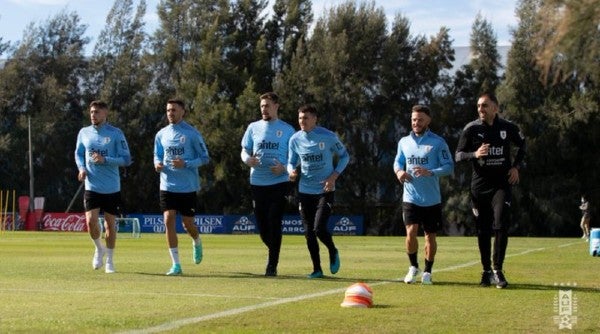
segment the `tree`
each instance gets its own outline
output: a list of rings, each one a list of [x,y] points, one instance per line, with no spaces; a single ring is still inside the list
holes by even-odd
[[[45,195],[49,207],[64,208],[79,185],[76,179],[76,170],[73,158],[76,135],[82,119],[81,90],[81,79],[87,65],[83,53],[84,46],[88,43],[88,39],[83,37],[86,26],[81,24],[78,14],[63,11],[38,26],[30,24],[25,32],[24,38],[0,72],[2,91],[1,106],[4,124],[10,126],[3,129],[3,141],[12,147],[12,152],[22,152],[8,163],[5,177],[15,179],[14,186],[22,191],[27,188],[27,174],[20,171],[28,171],[26,150],[27,144],[27,127],[26,116],[30,116],[32,120],[33,145],[34,159],[33,163],[36,182],[36,195]]]
[[[231,25],[228,32],[229,40],[225,58],[231,65],[231,70],[238,74],[236,80],[231,80],[231,96],[236,96],[240,95],[249,76],[257,70],[254,67],[257,63],[257,58],[260,52],[264,50],[264,44],[262,44],[263,50],[258,49],[262,35],[264,19],[261,15],[267,4],[267,0],[239,0],[232,5],[232,14]],[[260,88],[266,90],[270,90],[270,81],[263,83]],[[273,77],[272,73],[264,73],[266,81]],[[258,63],[264,71],[264,64]]]
[[[125,134],[131,149],[134,164],[130,167],[122,169],[122,192],[126,211],[142,212],[155,210],[158,205],[154,190],[155,182],[144,182],[149,179],[156,179],[152,159],[152,141],[147,139],[156,132],[156,114],[148,111],[146,102],[152,75],[148,70],[147,61],[144,56],[144,50],[147,37],[143,29],[144,25],[143,19],[146,11],[146,2],[141,0],[134,10],[134,0],[116,0],[106,19],[106,25],[100,34],[91,59],[87,83],[86,101],[100,99],[108,103],[112,111],[109,121],[122,129]],[[131,192],[135,196],[127,196]]]
[[[536,54],[540,65],[544,70],[544,77],[556,80],[562,80],[568,78],[572,75],[576,76],[580,81],[585,82],[588,78],[595,83],[600,82],[600,66],[598,60],[600,56],[600,37],[598,33],[598,22],[600,22],[600,0],[550,0],[542,2],[536,16],[540,27],[534,39],[542,45]],[[555,67],[554,74],[549,76],[551,67]]]
[[[278,74],[289,66],[300,42],[308,36],[309,27],[313,20],[312,3],[310,0],[275,0],[273,7],[273,17],[265,24],[265,34],[267,42],[267,49],[269,52],[273,71]]]

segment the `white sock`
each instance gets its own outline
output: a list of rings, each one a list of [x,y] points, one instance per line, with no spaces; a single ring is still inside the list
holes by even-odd
[[[170,255],[172,260],[173,264],[178,264],[180,263],[179,258],[178,248],[176,247],[174,248],[169,248]]]
[[[111,249],[107,248],[106,251],[106,263],[113,263],[113,257],[114,249]]]
[[[97,238],[99,239],[92,239],[94,243],[97,250],[103,250],[103,246],[102,243],[101,238]]]

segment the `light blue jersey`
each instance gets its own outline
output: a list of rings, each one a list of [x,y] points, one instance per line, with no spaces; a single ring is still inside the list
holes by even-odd
[[[403,170],[407,171],[412,177],[412,181],[404,183],[403,202],[411,203],[423,207],[436,205],[441,203],[441,196],[439,184],[439,177],[453,173],[454,163],[448,147],[443,138],[428,130],[421,136],[416,136],[412,131],[409,136],[402,137],[398,143],[397,153],[394,163],[394,171]],[[413,167],[420,166],[429,170],[434,174],[431,176],[422,176],[416,177],[413,172]]]
[[[288,146],[290,137],[294,134],[295,130],[292,126],[281,120],[278,119],[270,121],[260,120],[252,123],[248,126],[242,139],[241,144],[243,150],[242,159],[246,158],[253,155],[260,159],[260,164],[251,168],[250,175],[250,183],[253,185],[264,186],[287,182],[289,177],[287,171],[277,176],[271,172],[270,167],[277,161],[285,166],[287,165]]]
[[[309,132],[300,130],[291,137],[289,145],[288,166],[288,172],[292,171],[300,164],[301,170],[299,185],[299,192],[306,194],[320,194],[324,193],[324,181],[328,177],[335,171],[340,175],[349,163],[350,158],[345,146],[341,143],[336,134],[322,127],[318,126]],[[333,161],[335,156],[338,156],[337,164],[334,169]]]
[[[154,164],[161,163],[165,166],[160,173],[160,190],[178,193],[186,193],[200,191],[200,185],[198,167],[208,163],[209,161],[209,154],[204,140],[199,131],[184,121],[174,124],[170,124],[160,130],[155,136],[154,149]],[[185,161],[185,168],[176,168],[172,166],[172,160],[180,158]]]
[[[92,125],[82,128],[79,132],[77,139],[75,153],[75,160],[79,171],[85,170],[87,175],[85,179],[85,190],[91,191],[103,194],[108,194],[115,193],[120,191],[120,185],[119,166],[127,166],[131,164],[131,157],[128,145],[123,132],[119,129],[106,123],[99,126]],[[97,153],[104,157],[104,163],[96,163],[91,159],[92,153]]]

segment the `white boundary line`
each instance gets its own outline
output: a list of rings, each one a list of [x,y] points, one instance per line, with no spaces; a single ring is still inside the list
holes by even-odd
[[[147,328],[128,331],[118,332],[120,334],[132,334],[155,333],[177,329],[184,326],[199,323],[205,321],[236,315],[278,305],[290,303],[344,292],[347,288],[339,288],[311,294],[301,295],[294,297],[283,298],[276,300],[232,309],[201,316],[176,320],[159,325]],[[440,269],[435,271],[438,272],[450,271],[479,264],[479,261],[472,261],[466,263]],[[519,256],[534,252],[546,250],[546,247],[527,250],[522,252],[508,255],[505,257],[512,257]],[[369,283],[372,287],[391,283],[402,279],[397,279],[383,282]],[[559,247],[565,247],[576,244],[580,244],[580,242],[574,242],[556,246]]]

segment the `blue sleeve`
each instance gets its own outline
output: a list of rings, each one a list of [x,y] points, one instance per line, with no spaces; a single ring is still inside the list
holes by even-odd
[[[288,160],[287,169],[288,173],[292,173],[296,168],[298,164],[299,160],[299,156],[295,150],[295,143],[292,136],[289,141],[288,154]]]
[[[129,166],[131,163],[131,156],[130,152],[125,136],[121,130],[116,130],[113,139],[115,142],[115,150],[116,154],[112,157],[106,157],[106,163],[111,165],[124,166]]]
[[[81,130],[78,135],[76,144],[75,155],[75,161],[79,171],[86,168],[85,153],[86,149],[83,143],[83,131]]]
[[[193,152],[195,152],[195,158],[186,161],[186,167],[197,168],[208,163],[210,159],[209,158],[208,151],[205,143],[203,138],[199,132],[196,133],[198,134],[194,137],[195,139],[192,144]]]
[[[161,143],[160,132],[155,136],[154,147],[154,164],[162,163],[164,159],[164,151]]]
[[[242,148],[250,154],[252,153],[253,149],[252,130],[252,125],[249,125],[244,134],[242,138],[241,143]]]
[[[349,163],[350,159],[349,153],[345,147],[341,142],[337,136],[336,137],[335,135],[334,140],[333,150],[336,155],[338,155],[339,160],[338,161],[335,170],[338,174],[342,173]]]
[[[436,176],[444,176],[452,174],[454,167],[454,163],[450,152],[446,142],[440,139],[439,143],[437,146],[437,158],[440,163],[438,167],[431,170]]]
[[[403,152],[402,147],[402,142],[401,139],[398,143],[397,148],[397,153],[394,160],[393,168],[395,173],[396,173],[400,170],[405,170],[406,163],[406,159]]]

